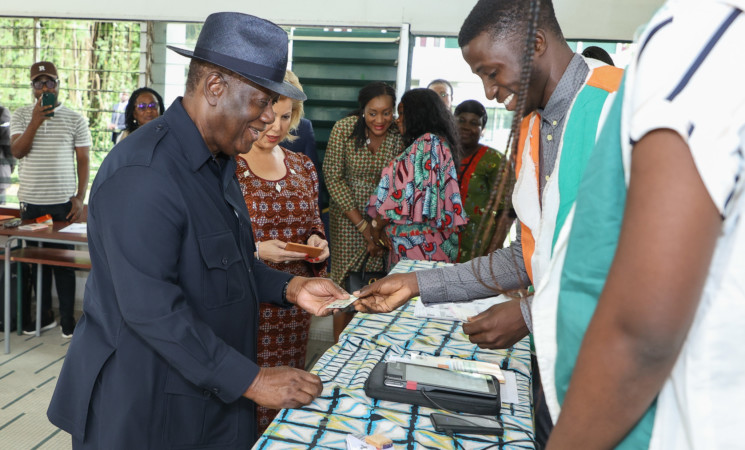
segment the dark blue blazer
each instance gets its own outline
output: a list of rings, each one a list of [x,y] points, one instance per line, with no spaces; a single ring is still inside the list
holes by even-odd
[[[136,449],[195,448],[226,449],[249,448],[256,440],[254,404],[242,396],[260,370],[255,363],[259,301],[285,305],[281,288],[292,276],[269,268],[253,258],[254,244],[247,209],[234,173],[235,161],[222,155],[214,158],[178,99],[163,116],[138,129],[114,148],[104,161],[91,189],[88,214],[88,235],[92,267],[86,286],[83,316],[76,329],[48,411],[50,421],[72,435],[75,448]]]

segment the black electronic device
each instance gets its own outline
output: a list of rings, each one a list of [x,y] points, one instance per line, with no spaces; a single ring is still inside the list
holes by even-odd
[[[437,413],[432,413],[430,417],[432,424],[437,432],[450,435],[455,433],[462,434],[496,435],[501,436],[504,431],[502,425],[497,419],[484,416],[460,415],[460,416]]]
[[[466,396],[473,396],[497,399],[499,386],[495,382],[492,376],[483,374],[458,371],[398,362],[387,362],[384,384],[390,387],[428,391],[439,391],[460,394]]]
[[[56,103],[56,96],[54,93],[50,92],[44,92],[41,97],[42,107],[44,107],[50,105],[54,106]],[[52,109],[46,114],[44,114],[48,117],[54,117],[54,110]]]

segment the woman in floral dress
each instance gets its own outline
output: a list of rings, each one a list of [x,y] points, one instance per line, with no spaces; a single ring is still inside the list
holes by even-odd
[[[290,129],[297,126],[303,113],[302,102],[281,96],[274,106],[275,121],[260,134],[248,153],[237,156],[236,174],[249,211],[256,245],[256,256],[269,266],[296,275],[308,277],[325,275],[326,261],[329,251],[318,207],[318,179],[313,163],[307,156],[284,149],[279,144],[288,137]],[[257,349],[257,362],[260,367],[287,366],[304,369],[311,315],[295,306],[287,308],[261,303],[260,309],[259,327]],[[324,249],[318,257],[312,258],[305,254],[284,250],[288,242],[310,245]],[[257,422],[259,434],[263,433],[278,411],[257,406]],[[302,90],[296,76],[288,70],[285,80]]]
[[[456,170],[460,153],[460,147],[452,116],[434,91],[426,89],[414,89],[404,94],[399,105],[397,124],[407,148],[383,170],[377,191],[370,200],[368,214],[374,218],[371,222],[373,238],[382,242],[391,249],[390,260],[393,265],[400,259],[411,259],[435,261],[454,262],[458,251],[458,233],[467,222],[462,206]]]

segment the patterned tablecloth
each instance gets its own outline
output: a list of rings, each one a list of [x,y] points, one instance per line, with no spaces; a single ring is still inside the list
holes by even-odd
[[[463,333],[459,322],[414,318],[414,300],[393,313],[372,315],[358,313],[342,334],[339,341],[322,356],[312,370],[324,383],[323,393],[311,404],[303,408],[282,410],[256,444],[254,449],[345,449],[346,434],[382,434],[392,439],[396,449],[481,449],[534,448],[532,414],[530,352],[527,338],[508,350],[483,350],[470,343]],[[450,356],[499,363],[502,369],[515,372],[517,381],[519,404],[503,403],[499,419],[504,423],[504,436],[455,435],[460,447],[450,437],[435,432],[429,418],[434,409],[406,404],[372,399],[364,394],[364,383],[375,364],[391,355],[401,355],[412,351],[438,356]],[[392,272],[406,272],[442,266],[447,264],[418,261],[401,261]]]

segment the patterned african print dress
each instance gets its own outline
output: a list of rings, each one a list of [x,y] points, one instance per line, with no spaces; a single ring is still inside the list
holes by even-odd
[[[493,229],[485,239],[480,239],[477,235],[481,220],[489,201],[492,189],[496,182],[502,155],[494,149],[483,145],[470,157],[464,158],[460,165],[459,175],[461,196],[464,208],[470,219],[468,223],[459,235],[459,249],[457,262],[466,262],[475,257],[482,256],[490,242],[493,234]],[[478,243],[474,254],[474,243],[478,238]]]
[[[416,139],[401,155],[397,157],[383,170],[376,194],[371,197],[368,212],[371,217],[382,216],[390,220],[385,230],[392,243],[390,258],[392,265],[403,259],[454,262],[458,251],[458,233],[468,221],[463,211],[455,167],[448,143],[438,136],[428,133]]]
[[[367,252],[363,236],[345,215],[345,211],[357,208],[363,215],[370,198],[378,185],[382,169],[401,153],[403,146],[400,135],[394,124],[390,127],[382,144],[376,152],[372,153],[365,147],[357,147],[350,136],[358,118],[352,115],[337,122],[331,132],[323,166],[323,172],[330,197],[331,269],[331,279],[340,285],[349,272],[359,270],[363,259]],[[367,264],[367,271],[380,271],[383,267],[382,258],[371,258]]]
[[[267,180],[259,177],[252,172],[243,158],[236,157],[237,165],[236,174],[249,211],[255,240],[259,242],[277,239],[286,242],[305,244],[311,235],[316,234],[325,239],[323,224],[320,218],[318,203],[318,177],[312,161],[305,155],[283,149],[285,156],[286,175],[278,180]],[[289,366],[304,369],[308,337],[311,318],[310,314],[295,306],[287,308],[261,303],[257,349],[257,364],[261,367]],[[263,261],[267,265],[279,270],[301,276],[325,276],[325,262],[314,264],[303,261],[295,261],[279,264]],[[265,430],[278,411],[257,406],[257,419],[260,435]]]

